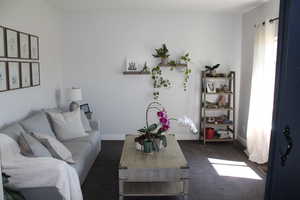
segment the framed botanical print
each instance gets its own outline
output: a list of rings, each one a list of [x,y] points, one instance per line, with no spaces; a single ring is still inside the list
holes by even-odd
[[[8,90],[7,79],[8,81],[7,72],[7,63],[3,61],[0,61],[0,92],[6,91]]]
[[[19,62],[8,62],[8,77],[9,81],[8,82],[9,86],[9,90],[19,89],[20,87],[20,67]]]
[[[1,26],[0,27],[0,57],[5,57],[6,55],[6,51],[5,36],[5,28]]]
[[[19,32],[21,33],[19,33],[19,37],[20,53],[20,58],[23,59],[28,59],[30,58],[29,39],[29,34]]]
[[[12,29],[10,29],[6,28],[6,41],[7,57],[10,58],[19,58],[19,49],[18,36],[18,32]]]
[[[36,36],[30,35],[30,58],[36,60],[40,59],[39,58],[39,38]]]
[[[21,86],[22,88],[26,88],[31,86],[31,74],[30,63],[28,62],[21,62]]]
[[[40,66],[38,62],[32,62],[31,65],[31,72],[32,86],[39,86],[40,84]]]
[[[206,85],[207,83],[207,92],[210,93],[215,93],[216,91],[216,89],[214,81],[207,81]]]

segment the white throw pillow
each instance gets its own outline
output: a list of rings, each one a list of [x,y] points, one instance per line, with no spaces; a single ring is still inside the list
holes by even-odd
[[[79,108],[71,112],[57,113],[59,112],[48,112],[53,125],[54,130],[56,134],[56,137],[61,141],[69,140],[80,137],[84,137],[87,136],[81,120],[81,113]]]
[[[54,158],[58,159],[63,160],[69,163],[75,163],[75,162],[72,157],[72,153],[59,141],[55,138],[46,134],[36,133],[32,133],[34,137],[40,141],[48,150]]]

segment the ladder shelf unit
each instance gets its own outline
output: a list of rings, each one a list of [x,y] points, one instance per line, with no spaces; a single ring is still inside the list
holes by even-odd
[[[235,76],[235,72],[231,71],[227,74],[216,74],[212,75],[207,73],[206,71],[202,71],[201,74],[201,103],[200,130],[201,128],[200,140],[202,140],[204,144],[208,142],[233,142],[235,139]],[[214,99],[212,103],[212,99]]]

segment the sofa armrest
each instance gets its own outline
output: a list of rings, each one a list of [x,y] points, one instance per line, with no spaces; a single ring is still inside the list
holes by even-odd
[[[96,120],[98,121],[94,120],[89,120],[90,125],[93,131],[94,130],[99,131],[100,129],[100,121]]]

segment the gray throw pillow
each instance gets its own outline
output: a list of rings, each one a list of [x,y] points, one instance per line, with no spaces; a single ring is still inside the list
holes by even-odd
[[[48,113],[52,122],[53,127],[56,134],[56,136],[60,141],[64,141],[74,139],[79,137],[83,137],[88,136],[83,126],[81,118],[81,112],[79,108],[71,112],[57,113],[50,112]]]
[[[57,139],[46,134],[36,133],[32,133],[34,137],[40,141],[43,145],[47,147],[48,150],[54,158],[58,159],[63,160],[69,163],[75,163],[75,162],[72,157],[72,153],[59,141]]]
[[[13,124],[6,126],[2,129],[1,128],[0,133],[3,133],[14,139],[17,143],[18,141],[19,136],[23,133],[27,133],[26,132],[23,128],[19,123],[13,123]]]
[[[55,135],[52,130],[48,119],[46,113],[43,111],[39,111],[31,115],[22,121],[20,123],[28,133],[36,132],[40,133],[44,133],[49,135],[55,137]]]
[[[45,146],[42,145],[37,139],[30,135],[25,133],[26,134],[22,133],[19,137],[19,143],[20,149],[22,154],[29,157],[52,157],[50,153]]]
[[[89,120],[88,120],[86,115],[81,109],[81,118],[82,124],[86,132],[88,132],[92,131],[92,129],[90,125]]]

